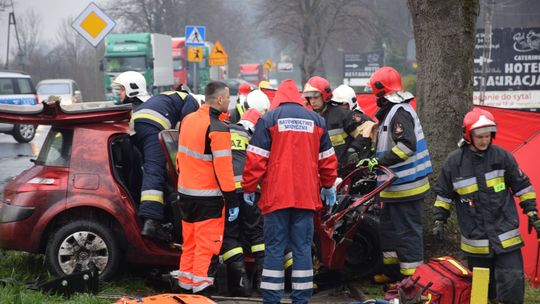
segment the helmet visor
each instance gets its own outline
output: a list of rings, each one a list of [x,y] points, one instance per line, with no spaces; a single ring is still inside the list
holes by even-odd
[[[304,92],[303,91],[302,96],[306,98],[310,98],[322,96],[322,94],[320,92],[316,91],[306,91],[308,92]]]

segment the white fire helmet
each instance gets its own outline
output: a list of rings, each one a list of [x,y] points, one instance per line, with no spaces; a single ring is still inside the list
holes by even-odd
[[[126,95],[129,98],[137,97],[139,99],[144,102],[150,98],[146,88],[146,81],[144,77],[141,73],[133,71],[126,71],[117,76],[113,83],[112,82],[113,89],[119,89],[119,86],[124,86]]]
[[[254,90],[247,95],[247,103],[249,107],[249,108],[253,108],[257,110],[262,114],[263,114],[267,111],[270,106],[270,102],[268,97],[265,93],[260,90],[256,89],[258,90]]]
[[[342,84],[335,89],[334,90],[332,94],[333,95],[332,100],[334,102],[340,104],[348,104],[350,110],[355,110],[363,113],[363,111],[359,105],[357,103],[356,94],[354,90],[354,89],[347,85]]]

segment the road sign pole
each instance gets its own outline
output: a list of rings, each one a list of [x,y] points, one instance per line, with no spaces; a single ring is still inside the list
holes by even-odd
[[[199,93],[198,86],[198,77],[197,72],[198,64],[196,61],[194,64],[194,71],[193,76],[194,74],[193,87],[193,91],[197,94]]]

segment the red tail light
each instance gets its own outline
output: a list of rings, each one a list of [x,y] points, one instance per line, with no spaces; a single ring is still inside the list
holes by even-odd
[[[18,193],[24,192],[47,191],[54,191],[63,190],[67,189],[68,179],[68,174],[69,172],[66,167],[66,170],[62,170],[46,172],[41,173],[40,175],[32,178],[25,183],[21,185],[17,191]]]

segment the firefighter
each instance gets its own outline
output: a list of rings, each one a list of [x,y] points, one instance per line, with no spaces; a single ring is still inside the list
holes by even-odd
[[[160,131],[174,128],[188,114],[195,111],[199,106],[196,100],[189,93],[182,91],[167,91],[152,97],[137,107],[134,111],[132,118],[135,133],[133,137],[136,147],[142,152],[143,160],[143,175],[140,203],[138,214],[144,221],[141,231],[142,235],[170,242],[171,236],[163,229],[165,196],[163,192],[167,189],[166,180],[166,159],[158,137]]]
[[[254,204],[249,205],[244,203],[240,203],[240,216],[238,221],[228,222],[225,225],[225,229],[223,245],[221,249],[221,255],[223,260],[227,266],[228,272],[228,280],[231,290],[234,295],[245,296],[251,296],[251,283],[247,275],[245,268],[242,241],[245,242],[255,259],[257,272],[254,288],[258,288],[262,266],[264,259],[264,253],[263,224],[260,212],[256,204],[257,199]],[[233,167],[236,191],[239,201],[243,201],[243,191],[241,186],[242,176],[246,160],[246,151],[250,138],[254,131],[255,125],[261,116],[260,112],[253,108],[249,108],[244,114],[238,124],[230,124]]]
[[[236,220],[239,214],[238,200],[235,191],[231,145],[231,137],[228,126],[218,118],[221,114],[227,112],[230,101],[229,89],[223,82],[215,81],[209,83],[205,89],[205,103],[195,112],[187,116],[183,121],[180,129],[177,158],[178,182],[178,189],[182,219],[183,244],[178,278],[180,287],[186,290],[191,290],[195,293],[200,293],[213,286],[215,273],[215,265],[222,245],[224,226],[224,206],[227,210],[227,220],[231,222]]]
[[[240,119],[241,117],[244,113],[249,107],[247,103],[247,98],[248,94],[253,90],[251,86],[248,82],[244,82],[239,85],[238,90],[238,96],[235,107],[230,112],[230,122],[233,123],[237,123]]]
[[[254,204],[257,186],[261,185],[261,196],[258,205],[264,218],[265,257],[260,288],[264,303],[279,303],[283,295],[285,278],[283,260],[286,247],[289,243],[293,252],[294,262],[292,266],[292,292],[290,296],[294,303],[308,303],[312,293],[313,283],[313,268],[311,250],[314,211],[321,208],[321,195],[328,206],[335,204],[336,195],[333,185],[337,175],[337,160],[323,119],[303,106],[303,99],[293,80],[285,80],[280,85],[274,98],[277,108],[265,114],[258,122],[247,149],[247,157],[242,184],[244,191],[244,201],[248,204]]]
[[[528,217],[530,223],[540,234],[540,221],[537,214],[536,195],[526,174],[521,170],[511,153],[492,143],[497,131],[495,119],[490,112],[480,109],[474,109],[465,115],[463,123],[463,138],[458,149],[450,153],[444,164],[435,189],[437,195],[434,207],[435,233],[438,238],[443,239],[444,226],[450,214],[451,206],[455,207],[461,234],[461,249],[467,255],[469,268],[484,267],[490,269],[490,279],[489,298],[505,303],[523,303],[524,295],[524,279],[522,255],[520,249],[524,244],[520,235],[517,211],[513,196],[519,199],[521,208]]]
[[[120,74],[116,77],[112,83],[112,87],[114,92],[118,92],[119,101],[123,104],[132,104],[134,110],[140,105],[145,102],[151,97],[147,92],[146,81],[143,75],[138,72],[132,71],[127,71]]]
[[[332,98],[332,90],[329,82],[325,79],[319,76],[315,76],[310,78],[304,86],[303,95],[307,100],[310,106],[325,119],[329,135],[337,156],[339,165],[339,175],[344,176],[347,172],[342,170],[352,160],[354,164],[360,159],[372,156],[373,152],[371,148],[371,139],[369,136],[375,124],[369,117],[358,112],[354,112],[338,105]]]
[[[383,254],[384,274],[374,276],[376,282],[394,281],[413,274],[417,266],[423,264],[423,240],[421,219],[424,199],[430,188],[428,176],[432,171],[431,161],[421,125],[416,113],[409,103],[414,97],[411,93],[403,91],[400,74],[394,69],[390,67],[382,67],[373,73],[369,81],[369,85],[377,98],[378,111],[375,115],[379,122],[376,152],[376,158],[361,160],[358,165],[367,164],[371,168],[378,163],[392,169],[399,176],[390,186],[383,190],[379,194],[382,207],[380,221],[380,237]],[[379,180],[385,177],[379,175]]]

